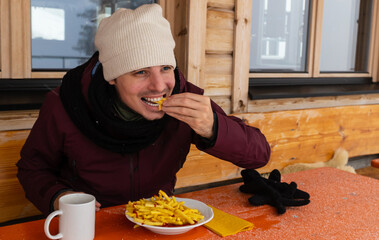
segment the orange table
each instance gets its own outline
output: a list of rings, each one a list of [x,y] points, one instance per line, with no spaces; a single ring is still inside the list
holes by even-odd
[[[248,195],[239,192],[238,188],[241,184],[235,184],[177,195],[181,197],[197,199],[203,202],[252,222],[255,226],[252,230],[226,237],[223,239],[284,239],[288,240],[297,239],[318,240],[325,239],[360,239],[367,240],[379,239],[379,180],[357,175],[331,168],[322,168],[284,175],[281,180],[288,182],[293,180],[298,184],[299,188],[311,194],[311,203],[307,206],[288,208],[284,215],[277,215],[272,207],[268,206],[253,207],[248,204]],[[204,227],[199,227],[180,235],[173,236],[157,235],[143,228],[133,229],[133,225],[124,217],[124,206],[117,206],[100,210],[96,216],[96,227],[95,240],[146,239],[222,239]],[[0,240],[6,240],[36,240],[46,239],[43,230],[44,220],[30,222],[8,226],[0,227]],[[51,228],[52,233],[57,233],[57,220]]]

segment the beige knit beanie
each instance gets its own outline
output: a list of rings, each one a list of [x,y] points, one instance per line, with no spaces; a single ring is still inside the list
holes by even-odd
[[[104,78],[108,81],[112,80],[126,73],[143,68],[152,66],[169,65],[176,67],[176,62],[174,52],[175,43],[172,36],[169,22],[162,16],[162,10],[159,4],[147,4],[141,6],[134,10],[121,8],[109,17],[105,18],[100,22],[95,38],[95,45],[99,52],[99,60],[103,66]]]

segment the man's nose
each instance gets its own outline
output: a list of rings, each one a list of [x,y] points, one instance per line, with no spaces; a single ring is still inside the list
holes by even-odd
[[[166,84],[162,75],[160,72],[152,72],[150,76],[150,82],[149,86],[150,90],[152,90],[158,92],[163,92],[166,87]]]

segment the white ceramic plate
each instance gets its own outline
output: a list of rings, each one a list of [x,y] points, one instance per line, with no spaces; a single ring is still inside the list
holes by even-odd
[[[184,233],[194,228],[202,225],[208,222],[212,219],[214,215],[212,209],[212,208],[201,202],[196,200],[176,197],[177,202],[185,201],[184,205],[190,208],[193,208],[199,210],[199,211],[204,217],[204,218],[195,224],[191,225],[181,226],[168,227],[156,226],[145,225],[140,223],[135,222],[130,216],[126,215],[127,219],[136,224],[148,229],[149,230],[155,233],[166,235],[175,235]]]

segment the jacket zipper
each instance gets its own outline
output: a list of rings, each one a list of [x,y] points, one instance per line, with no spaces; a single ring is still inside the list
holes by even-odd
[[[139,196],[139,187],[138,189],[139,184],[138,173],[137,176],[137,180],[136,177],[136,172],[140,171],[139,170],[139,166],[138,161],[139,163],[139,158],[138,154],[139,153],[130,155],[129,159],[130,169],[130,196],[132,201],[139,200],[137,199]]]
[[[135,196],[134,191],[134,162],[133,164],[134,159],[132,155],[131,155],[129,159],[130,167],[130,200],[133,201],[135,200],[134,197]]]

